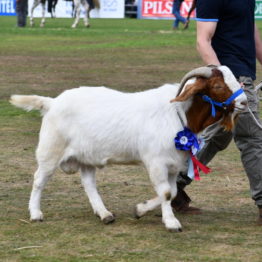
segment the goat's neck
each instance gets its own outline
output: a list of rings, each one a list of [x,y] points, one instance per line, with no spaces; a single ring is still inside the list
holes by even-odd
[[[201,97],[195,96],[191,105],[187,111],[186,113],[187,119],[187,125],[190,130],[194,133],[196,134],[200,132],[208,126],[216,122],[221,118],[223,114],[221,112],[217,111],[216,117],[212,117],[211,114],[211,108],[210,104],[209,104],[204,101],[203,101]]]

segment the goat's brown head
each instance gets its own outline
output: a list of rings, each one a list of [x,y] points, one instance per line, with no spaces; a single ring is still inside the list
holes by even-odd
[[[188,100],[190,98],[194,99],[186,114],[188,122],[188,126],[194,133],[198,133],[208,126],[220,120],[220,124],[227,130],[232,130],[238,111],[244,110],[247,104],[247,100],[244,93],[240,94],[230,105],[219,107],[213,105],[213,110],[215,110],[215,115],[212,111],[212,103],[215,101],[221,103],[225,102],[235,92],[240,89],[240,85],[235,78],[230,70],[224,66],[217,67],[202,67],[191,71],[182,79],[177,97],[170,102],[180,102]],[[193,77],[196,79],[190,83],[186,84],[187,81]]]

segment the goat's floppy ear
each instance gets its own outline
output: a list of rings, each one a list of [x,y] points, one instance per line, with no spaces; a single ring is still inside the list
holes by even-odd
[[[185,86],[185,90],[178,96],[170,101],[171,103],[174,102],[180,102],[185,101],[197,93],[202,90],[206,87],[206,80],[204,79],[197,79],[195,83],[193,84],[189,84]]]

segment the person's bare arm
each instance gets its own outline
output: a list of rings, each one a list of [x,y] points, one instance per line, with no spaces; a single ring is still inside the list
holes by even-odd
[[[214,50],[212,47],[211,42],[212,38],[214,35],[217,26],[217,22],[205,22],[197,21],[197,49],[203,61],[207,64],[220,65],[220,63]]]
[[[259,31],[256,25],[255,26],[255,41],[256,53],[256,57],[260,64],[262,65],[262,40],[261,40]]]
[[[189,20],[192,12],[193,12],[196,7],[196,0],[194,0],[192,3],[192,5],[188,13],[187,20]]]

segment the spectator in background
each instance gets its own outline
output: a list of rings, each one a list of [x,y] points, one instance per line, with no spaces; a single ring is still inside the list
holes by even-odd
[[[17,26],[20,27],[24,27],[26,26],[26,22],[28,13],[28,0],[16,0],[16,8],[17,22]]]
[[[180,22],[184,24],[184,29],[187,29],[188,27],[188,20],[181,16],[180,11],[180,10],[182,3],[185,0],[174,0],[173,4],[173,8],[172,12],[174,15],[176,19],[175,19],[173,27],[174,30],[178,29],[179,23]]]

